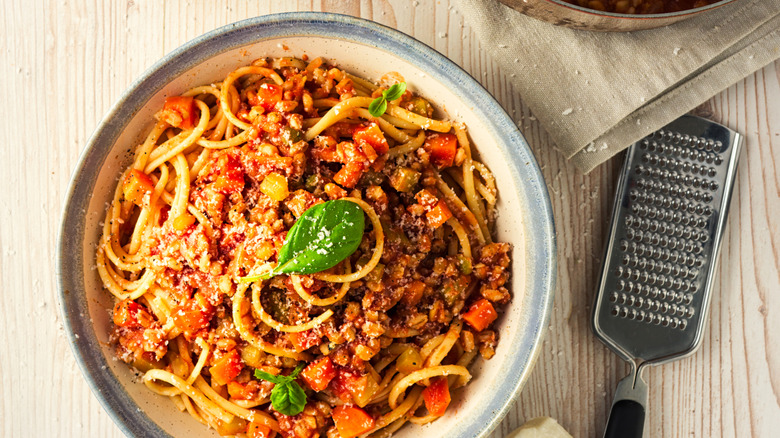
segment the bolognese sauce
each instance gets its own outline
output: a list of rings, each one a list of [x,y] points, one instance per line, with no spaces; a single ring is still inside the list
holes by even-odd
[[[564,0],[569,3],[588,8],[601,11],[628,14],[656,14],[678,12],[710,5],[722,0]]]
[[[408,90],[389,101],[382,114],[376,115],[374,101],[387,100],[403,80],[398,74],[387,75],[378,85],[352,75],[319,58],[306,62],[293,58],[256,61],[229,74],[222,82],[197,87],[166,99],[146,140],[136,149],[133,164],[123,173],[107,215],[96,263],[105,288],[115,296],[113,340],[119,358],[145,373],[143,383],[221,434],[255,437],[350,437],[372,433],[390,434],[407,422],[426,423],[446,414],[451,392],[471,379],[467,367],[477,355],[492,358],[499,338],[494,323],[511,296],[508,290],[511,245],[493,240],[497,190],[492,173],[474,157],[464,125],[434,118],[433,104]],[[291,239],[292,228],[317,206],[334,201],[350,202],[367,221],[354,251],[333,267],[314,273],[283,273],[260,279],[256,274],[278,266]],[[273,397],[284,388],[299,406],[291,416]],[[319,238],[327,240],[329,229],[321,229]]]

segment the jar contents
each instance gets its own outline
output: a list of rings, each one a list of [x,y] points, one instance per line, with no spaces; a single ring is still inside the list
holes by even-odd
[[[600,11],[629,14],[653,14],[677,12],[710,5],[721,0],[564,0],[567,2],[576,5]]]

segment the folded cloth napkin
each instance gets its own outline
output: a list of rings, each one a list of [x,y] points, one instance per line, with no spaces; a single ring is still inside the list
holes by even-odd
[[[592,32],[559,27],[528,17],[493,0],[455,0],[460,10],[485,47],[498,63],[530,109],[550,135],[560,151],[584,172],[588,172],[634,142],[677,118],[744,77],[780,57],[780,0],[738,0],[714,10],[662,28],[642,31],[614,33]]]

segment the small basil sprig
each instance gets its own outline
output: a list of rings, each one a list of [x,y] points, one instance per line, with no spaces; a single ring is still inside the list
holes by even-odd
[[[242,277],[240,281],[249,282],[267,279],[279,274],[312,274],[331,268],[352,254],[357,248],[362,240],[365,224],[363,211],[357,204],[344,200],[333,200],[316,205],[305,211],[289,231],[278,257],[278,264],[273,270],[256,275]]]
[[[388,89],[383,91],[381,96],[378,97],[372,101],[368,108],[370,114],[375,117],[379,117],[383,115],[387,108],[388,102],[396,100],[402,96],[406,89],[406,82],[401,82],[393,85]]]
[[[271,392],[270,397],[273,409],[283,414],[290,416],[296,415],[303,411],[307,401],[307,397],[304,391],[301,387],[295,380],[305,364],[301,362],[289,376],[274,375],[267,372],[256,369],[254,373],[255,378],[269,381],[275,384]]]

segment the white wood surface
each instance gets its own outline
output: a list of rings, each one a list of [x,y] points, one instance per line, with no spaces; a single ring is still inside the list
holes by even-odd
[[[583,176],[553,150],[549,138],[508,84],[504,73],[489,59],[459,12],[445,0],[393,0],[220,2],[202,1],[71,1],[3,0],[0,9],[0,87],[3,97],[0,115],[0,290],[0,437],[42,436],[119,437],[123,435],[98,404],[76,366],[60,322],[54,277],[56,238],[68,178],[91,132],[116,98],[140,74],[163,55],[188,40],[218,26],[256,15],[295,10],[323,10],[365,17],[396,28],[423,41],[464,67],[497,97],[522,128],[542,167],[551,195],[557,227],[559,273],[554,312],[538,362],[517,404],[493,436],[503,436],[527,419],[544,414],[557,418],[575,437],[600,437],[616,382],[626,374],[628,368],[592,335],[588,323],[619,160],[612,161]],[[742,156],[704,341],[699,351],[690,358],[650,370],[649,432],[651,437],[772,437],[780,435],[780,104],[780,60],[751,75],[708,101],[701,109],[713,119],[746,134],[746,147]]]

